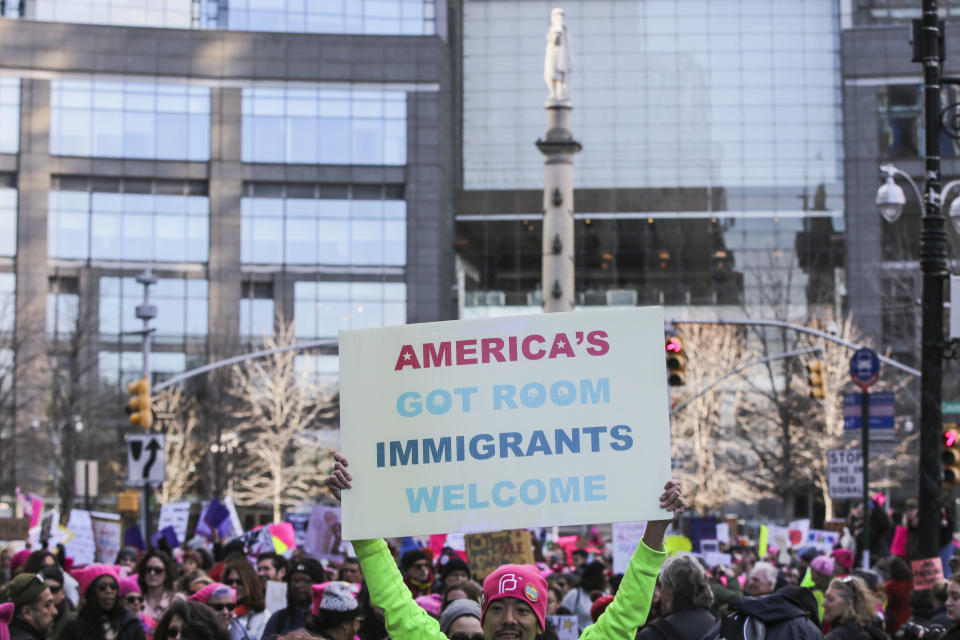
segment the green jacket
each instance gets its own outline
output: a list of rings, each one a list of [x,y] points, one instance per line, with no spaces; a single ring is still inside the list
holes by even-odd
[[[446,640],[446,636],[440,630],[438,621],[425,612],[413,599],[385,542],[381,539],[352,541],[368,587],[372,605],[383,608],[387,632],[392,640]],[[588,627],[581,636],[581,640],[634,640],[638,627],[645,623],[651,604],[658,573],[666,552],[651,550],[641,542],[633,556],[614,600],[595,624]]]

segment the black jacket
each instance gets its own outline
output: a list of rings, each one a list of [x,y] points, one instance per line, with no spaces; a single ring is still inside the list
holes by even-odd
[[[877,626],[860,627],[852,623],[847,623],[830,631],[826,636],[826,640],[885,640],[890,637]]]
[[[31,625],[15,617],[9,624],[10,640],[45,640],[47,636],[41,633]]]
[[[102,626],[99,622],[95,624],[84,616],[79,615],[69,622],[60,636],[60,640],[96,640],[104,638]],[[146,636],[139,618],[129,611],[124,610],[124,614],[121,620],[117,640],[145,640]]]
[[[666,616],[658,618],[641,628],[636,636],[637,640],[663,640],[700,639],[712,628],[717,619],[706,609],[690,608],[672,612]]]
[[[823,636],[819,628],[808,616],[806,611],[778,592],[766,596],[741,598],[730,605],[730,616],[749,617],[763,623],[766,631],[765,638],[769,640],[821,640]],[[716,640],[720,637],[721,620],[705,635],[705,640]]]

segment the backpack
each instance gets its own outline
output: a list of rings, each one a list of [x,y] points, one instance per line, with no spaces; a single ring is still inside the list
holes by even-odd
[[[756,618],[740,612],[734,611],[721,619],[719,633],[717,640],[764,640],[766,637],[766,627],[764,622]]]

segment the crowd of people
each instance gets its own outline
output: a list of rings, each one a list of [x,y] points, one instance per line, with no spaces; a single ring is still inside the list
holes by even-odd
[[[400,550],[396,541],[368,540],[353,542],[355,555],[340,562],[317,561],[296,550],[288,558],[271,551],[251,556],[242,539],[208,547],[161,550],[122,549],[113,563],[74,567],[69,557],[41,549],[0,556],[0,639],[105,640],[292,640],[321,637],[330,640],[436,639],[463,640],[556,640],[555,620],[572,620],[585,640],[616,638],[627,640],[734,640],[739,638],[861,640],[895,637],[960,638],[960,570],[927,590],[914,590],[910,565],[902,557],[886,555],[870,568],[855,567],[855,553],[840,546],[829,553],[810,549],[781,552],[775,548],[760,558],[756,546],[733,540],[729,564],[709,567],[696,555],[667,556],[662,547],[667,526],[688,507],[677,484],[670,482],[659,497],[665,520],[650,522],[625,574],[612,574],[609,546],[599,539],[585,540],[577,550],[551,548],[532,537],[535,565],[502,565],[479,582],[465,552],[447,548],[435,555],[429,548]],[[346,460],[339,456],[328,484],[337,495],[351,483]],[[266,593],[271,582],[285,587],[285,606],[267,608]]]

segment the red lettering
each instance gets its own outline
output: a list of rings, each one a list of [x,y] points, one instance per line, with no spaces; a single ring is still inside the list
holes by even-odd
[[[509,352],[509,361],[513,362],[517,361],[518,357],[517,340],[517,336],[511,336],[508,338]]]
[[[420,364],[417,358],[417,356],[412,345],[403,345],[400,351],[397,362],[395,366],[395,371],[400,371],[409,366],[416,370],[420,368]]]
[[[504,346],[504,341],[500,338],[483,338],[481,341],[481,361],[488,364],[492,358],[498,362],[505,362],[505,358],[502,354],[502,350]]]
[[[536,334],[527,336],[523,339],[521,348],[524,357],[530,360],[538,360],[545,356],[546,352],[542,349],[536,352],[530,351],[530,345],[534,342],[545,343],[543,336]]]
[[[609,344],[606,339],[609,335],[604,331],[590,331],[587,336],[587,342],[593,346],[587,348],[587,353],[594,356],[602,356],[609,352]]]
[[[458,340],[456,343],[457,365],[477,364],[478,362],[476,355],[476,342],[475,338],[470,340]]]
[[[554,359],[561,354],[572,358],[576,356],[571,344],[565,333],[562,332],[555,335],[554,341],[549,356],[550,359]]]
[[[432,343],[425,343],[423,346],[423,364],[424,368],[447,366],[451,366],[451,344],[448,340],[440,343],[438,348]]]

